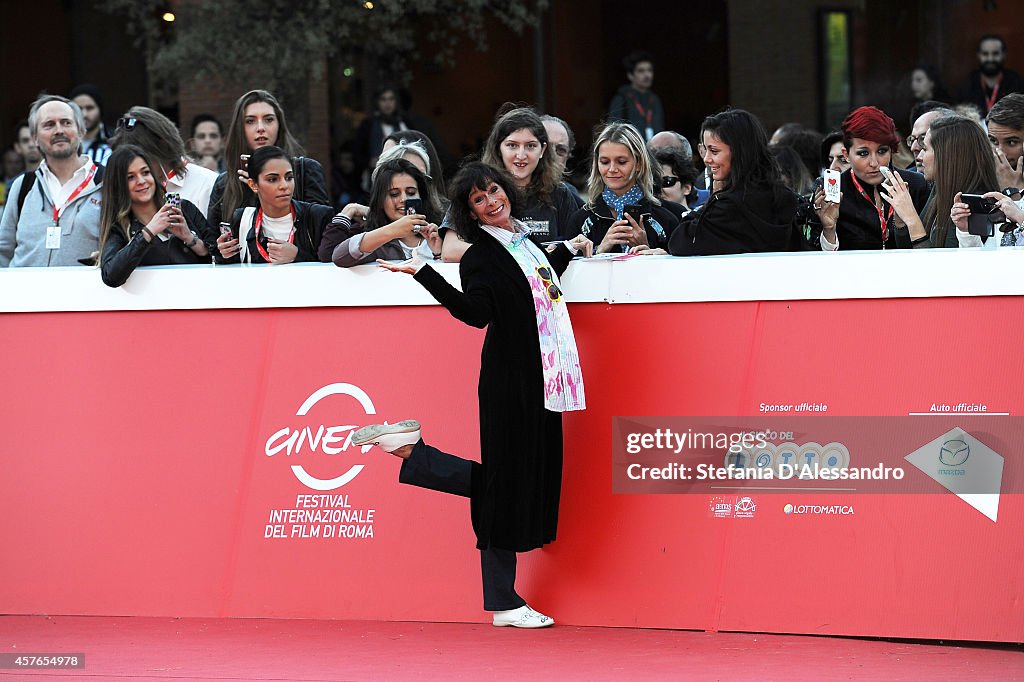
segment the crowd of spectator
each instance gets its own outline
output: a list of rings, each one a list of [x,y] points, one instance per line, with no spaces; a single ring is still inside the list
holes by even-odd
[[[524,106],[504,105],[476,159],[504,175],[519,194],[515,218],[531,238],[548,246],[583,235],[599,254],[698,256],[763,252],[1024,246],[1024,160],[1024,82],[1004,65],[1006,44],[999,36],[987,35],[978,44],[979,67],[951,97],[933,66],[921,64],[909,79],[915,99],[906,139],[886,112],[868,104],[850,111],[839,130],[822,133],[791,122],[768,134],[755,113],[732,107],[705,117],[696,143],[664,127],[665,111],[653,90],[654,58],[643,51],[629,55],[623,63],[628,82],[615,94],[589,153],[589,174],[581,188],[567,182],[566,165],[576,146],[575,132],[559,117]],[[98,87],[85,83],[64,96],[40,95],[17,128],[15,145],[4,153],[0,262],[1,267],[94,265],[109,286],[123,285],[137,266],[245,262],[280,264],[314,260],[346,267],[382,260],[437,259],[456,263],[471,246],[450,224],[444,166],[430,125],[404,110],[397,87],[384,86],[376,94],[374,111],[364,120],[352,155],[365,199],[330,193],[322,164],[308,156],[289,129],[285,111],[272,93],[255,89],[239,97],[226,127],[206,113],[192,119],[186,145],[176,123],[149,107],[132,106],[110,130],[103,122],[103,97]],[[838,173],[839,195],[825,192],[825,171]]]

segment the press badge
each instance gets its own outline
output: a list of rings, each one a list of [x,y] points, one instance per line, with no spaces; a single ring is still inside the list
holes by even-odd
[[[46,236],[46,249],[59,249],[61,244],[61,228],[57,225],[52,225],[47,227]]]
[[[550,237],[550,228],[549,221],[537,221],[528,219],[522,221],[530,230],[531,235],[535,235],[538,237]]]

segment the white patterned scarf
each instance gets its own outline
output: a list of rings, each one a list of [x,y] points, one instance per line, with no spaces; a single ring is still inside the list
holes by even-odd
[[[500,242],[517,262],[528,282],[533,294],[540,345],[544,385],[545,409],[556,412],[584,410],[586,406],[583,380],[575,338],[558,276],[550,265],[544,252],[524,236],[530,232],[521,222],[513,221],[517,230],[515,234],[503,229],[485,225],[480,227]]]

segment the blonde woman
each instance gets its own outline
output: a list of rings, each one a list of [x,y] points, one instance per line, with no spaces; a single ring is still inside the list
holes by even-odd
[[[635,127],[627,123],[618,122],[607,125],[594,142],[586,204],[573,215],[569,222],[567,237],[584,234],[595,244],[597,253],[625,252],[637,247],[664,248],[679,219],[661,205],[660,200],[654,196],[652,163],[641,135]]]

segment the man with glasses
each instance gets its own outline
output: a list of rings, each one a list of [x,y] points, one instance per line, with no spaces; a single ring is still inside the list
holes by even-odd
[[[540,117],[548,137],[548,149],[553,149],[554,153],[553,159],[560,173],[563,177],[572,173],[566,169],[568,162],[574,150],[576,142],[574,134],[566,122],[560,118],[550,115],[544,115]],[[564,185],[573,199],[577,209],[581,207],[584,203],[577,188],[567,181],[563,180]]]
[[[956,113],[941,103],[932,101],[927,101],[916,105],[911,113],[911,122],[912,130],[911,135],[907,137],[906,142],[914,158],[914,163],[906,168],[910,170],[915,170],[919,173],[923,172],[918,157],[923,147],[923,141],[932,123],[939,118],[946,115],[952,115]]]
[[[94,257],[98,249],[101,209],[101,192],[103,168],[81,153],[81,140],[86,130],[82,112],[74,102],[56,95],[43,95],[32,104],[28,119],[32,137],[43,157],[39,167],[34,173],[26,172],[11,185],[11,196],[0,224],[0,267],[35,267],[77,265]],[[29,183],[23,198],[21,188]]]
[[[115,149],[122,144],[130,144],[140,147],[152,159],[161,166],[158,178],[163,181],[166,192],[178,192],[181,198],[197,206],[206,218],[208,212],[210,196],[217,179],[217,173],[190,161],[186,158],[185,145],[175,124],[159,112],[145,106],[134,106],[118,121],[116,133],[109,143]]]

